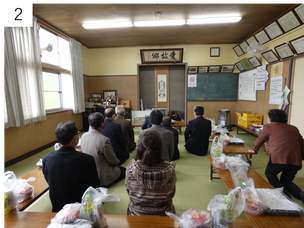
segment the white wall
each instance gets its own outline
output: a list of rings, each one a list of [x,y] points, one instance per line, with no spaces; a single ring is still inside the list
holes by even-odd
[[[304,94],[304,57],[295,60],[295,67],[294,76],[293,87],[291,93],[292,98],[289,100],[291,100],[290,109],[291,107],[290,116],[290,124],[296,126],[299,130],[303,137],[304,137],[304,100],[303,102]]]

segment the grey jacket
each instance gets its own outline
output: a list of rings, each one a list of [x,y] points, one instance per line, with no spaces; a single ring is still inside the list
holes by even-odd
[[[145,132],[149,131],[154,130],[159,133],[162,140],[163,146],[163,152],[162,159],[165,161],[170,161],[173,156],[174,152],[174,142],[173,133],[170,131],[161,127],[160,125],[152,125],[152,127],[144,130],[140,131],[138,138],[138,144],[139,146],[140,138]]]
[[[88,132],[83,134],[81,138],[81,148],[83,152],[90,155],[94,157],[100,181],[101,186],[109,185],[117,179],[120,175],[120,170],[117,166],[117,160],[116,156],[113,151],[112,145],[110,139],[103,135],[99,130],[92,129]]]

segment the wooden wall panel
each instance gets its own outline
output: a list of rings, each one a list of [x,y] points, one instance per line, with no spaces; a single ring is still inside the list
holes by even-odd
[[[5,129],[5,162],[9,161],[13,159],[36,149],[56,140],[55,133],[55,129],[59,122],[71,120],[76,122],[76,125],[79,130],[83,129],[82,114],[75,114],[71,111],[62,112],[53,114],[48,114],[46,117],[46,121],[41,121],[33,123],[18,127],[19,128],[13,127]]]
[[[269,79],[266,83],[266,89],[263,91],[257,91],[257,101],[238,101],[237,104],[236,111],[239,112],[243,112],[245,111],[259,113],[263,115],[263,124],[267,123],[268,114],[267,116],[267,114],[270,109],[274,109],[278,108],[279,105],[269,104],[270,88],[270,78],[274,76],[273,74],[272,76],[272,68],[277,66],[275,65],[277,64],[270,64],[272,65],[267,65],[267,70],[269,74]],[[290,63],[290,61],[284,61],[283,64],[283,71],[281,76],[283,76],[283,85],[282,90],[288,83],[288,78]],[[232,115],[236,116],[235,112]]]
[[[89,77],[89,83],[90,93],[103,93],[103,90],[116,90],[119,100],[131,100],[131,109],[133,110],[137,110],[137,76],[135,75],[133,76],[93,76]]]
[[[163,65],[165,66],[155,66],[155,107],[158,108],[169,108],[169,69],[168,65]],[[166,91],[166,95],[167,99],[166,102],[158,102],[158,79],[158,75],[166,75],[166,86],[167,90]]]
[[[217,124],[218,116],[218,111],[222,109],[227,109],[230,111],[231,117],[231,123],[233,124],[237,122],[237,119],[235,115],[232,114],[235,114],[237,101],[187,101],[187,118],[186,123],[190,122],[188,121],[194,119],[194,114],[193,110],[195,105],[200,105],[204,107],[204,117],[207,118],[215,119],[215,120]]]

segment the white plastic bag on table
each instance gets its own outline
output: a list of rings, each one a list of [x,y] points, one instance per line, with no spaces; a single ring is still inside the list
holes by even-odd
[[[82,206],[80,212],[80,218],[92,220],[94,223],[94,227],[97,228],[103,227],[107,226],[107,222],[103,212],[103,207],[102,203],[105,202],[110,202],[117,201],[121,200],[115,195],[111,194],[104,194],[106,191],[102,188],[98,188],[98,190],[92,187],[89,187],[84,193],[82,197]],[[86,198],[90,198],[89,199],[93,205],[92,207],[89,205],[85,203],[87,202]]]
[[[221,142],[219,141],[219,137],[217,136],[215,136],[212,143],[210,150],[210,154],[212,158],[212,162],[216,168],[224,169],[226,162],[225,155],[223,153],[223,146]]]
[[[18,185],[18,181],[14,172],[10,171],[6,171],[4,174],[4,184],[5,202],[5,214],[9,213],[10,211],[16,207],[17,199],[18,195],[17,191]]]
[[[212,198],[209,203],[207,207],[207,210],[212,212],[212,217],[217,218],[218,218],[218,220],[214,220],[213,227],[225,227],[225,225],[229,225],[232,224],[235,219],[241,214],[244,208],[245,202],[242,191],[240,187],[236,187],[235,189],[229,191],[227,195],[217,195]],[[238,194],[238,198],[236,197]]]
[[[303,207],[296,203],[290,200],[283,192],[283,188],[269,189],[263,188],[259,188],[255,190],[257,190],[258,194],[260,197],[262,202],[266,208],[266,213],[273,215],[277,215],[280,216],[284,215],[293,216],[300,216],[304,211]]]
[[[228,145],[230,140],[230,137],[226,134],[222,135],[220,135],[220,140],[223,144],[224,145]]]
[[[92,228],[94,227],[92,222],[91,222],[87,220],[82,219],[78,219],[72,224],[68,224],[53,222],[48,225],[47,228]]]
[[[32,177],[28,179],[27,180],[19,178],[18,179],[18,185],[17,189],[18,195],[17,203],[21,203],[22,202],[33,196],[34,192],[34,187],[27,182],[35,181],[35,179],[36,178]]]
[[[81,207],[81,203],[75,203],[71,204],[67,204],[57,213],[55,217],[51,219],[51,223],[55,223],[68,224],[74,223],[78,218],[79,220],[79,215]]]
[[[245,198],[245,204],[244,211],[256,216],[263,214],[266,208],[263,204],[261,199],[255,188],[254,184],[254,180],[251,178],[248,179],[247,185],[245,189],[243,189],[243,195]]]
[[[230,160],[226,167],[227,167],[231,174],[231,177],[235,186],[236,187],[240,187],[245,188],[248,181],[247,172],[249,168],[249,164],[248,163],[244,164],[244,163],[239,164],[232,160]]]
[[[192,208],[188,210],[180,215],[179,217],[172,213],[167,211],[164,213],[176,221],[181,228],[195,228],[212,227],[212,223],[210,215],[210,213],[199,209]]]

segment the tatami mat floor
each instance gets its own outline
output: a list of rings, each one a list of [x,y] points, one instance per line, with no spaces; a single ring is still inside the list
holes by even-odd
[[[176,190],[176,194],[173,200],[176,210],[177,215],[179,215],[185,211],[193,207],[198,209],[207,210],[207,206],[212,197],[218,194],[226,195],[228,191],[221,180],[216,180],[210,181],[210,164],[206,156],[200,157],[187,153],[184,147],[184,127],[182,133],[179,137],[179,148],[181,156],[179,160],[175,161],[176,165],[176,173],[177,177]],[[104,204],[104,209],[106,214],[115,214],[126,215],[129,198],[125,189],[124,181],[120,181],[109,188],[107,193],[115,194],[120,198],[120,202],[109,202]],[[21,177],[36,168],[36,163],[39,159],[44,157],[48,153],[54,149],[52,147],[37,154],[14,165],[8,167],[4,170],[10,170],[14,172],[17,177]],[[261,176],[265,178],[264,172],[267,164],[268,157],[265,153],[263,148],[261,148],[258,154],[253,156],[252,166]],[[44,212],[51,212],[52,206],[47,192],[38,200],[29,207],[28,207],[26,211]],[[236,135],[236,128],[231,128],[234,130],[229,133],[243,139],[249,147],[252,147],[256,137],[250,135],[242,132]],[[304,171],[300,169],[294,181],[300,188],[304,190]],[[134,151],[130,153],[130,158],[121,166],[126,167],[130,161],[134,158],[136,152]],[[140,128],[135,128],[135,140],[137,141]],[[294,199],[295,202],[303,206],[301,201]],[[240,218],[246,218],[242,214]]]

